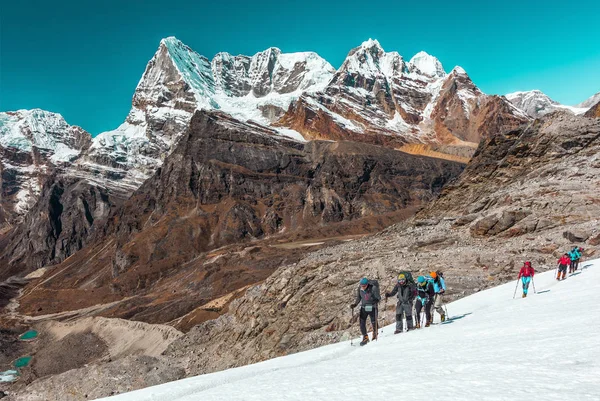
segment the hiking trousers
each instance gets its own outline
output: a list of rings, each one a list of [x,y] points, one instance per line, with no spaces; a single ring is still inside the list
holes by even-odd
[[[434,308],[440,315],[444,315],[445,313],[443,307],[443,294],[437,293],[434,297]]]
[[[398,302],[396,306],[396,331],[403,331],[403,313],[405,317],[407,324],[407,330],[413,330],[413,321],[412,312],[413,308],[412,303],[404,303]]]
[[[417,297],[417,298],[415,305],[416,317],[420,323],[421,321],[421,311],[424,309],[426,320],[427,321],[424,323],[431,322],[431,309],[432,301],[428,298],[423,298]]]
[[[525,276],[521,277],[523,288],[523,292],[526,296],[527,295],[529,286],[530,283],[532,278],[529,276]]]
[[[363,337],[367,335],[366,322],[368,316],[370,316],[371,323],[374,333],[376,330],[377,308],[376,304],[375,306],[374,304],[372,311],[369,312],[365,311],[365,309],[361,307],[359,316],[360,320],[360,327],[361,333]]]

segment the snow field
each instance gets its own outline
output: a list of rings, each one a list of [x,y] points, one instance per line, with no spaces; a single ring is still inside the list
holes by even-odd
[[[394,325],[385,326],[378,342],[370,342],[366,347],[351,346],[348,341],[243,367],[181,380],[112,397],[110,401],[142,401],[169,400],[173,401],[212,400],[303,400],[310,399],[334,401],[351,399],[454,400],[600,400],[600,351],[597,346],[600,324],[595,308],[600,301],[600,260],[582,263],[579,272],[561,282],[556,282],[553,271],[535,275],[536,293],[530,285],[530,296],[521,299],[520,282],[516,299],[512,299],[516,281],[475,294],[447,305],[452,322],[393,336]]]

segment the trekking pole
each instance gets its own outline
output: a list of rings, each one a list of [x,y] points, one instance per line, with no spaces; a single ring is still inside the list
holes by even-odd
[[[516,293],[518,287],[519,281],[519,279],[517,279],[515,290],[513,295],[513,299],[515,299]]]
[[[378,336],[379,320],[378,306],[376,303],[375,310],[375,326],[373,332],[373,336],[375,340],[378,340]]]
[[[534,280],[532,276],[532,284],[534,292],[534,294],[537,294],[535,287]]]
[[[351,326],[354,320],[354,308],[352,308],[351,311],[351,315],[350,326]],[[353,338],[352,334],[350,334],[351,336],[351,346],[353,346]]]
[[[385,327],[385,319],[386,315],[387,307],[388,298],[386,296],[385,305],[384,303],[384,308],[383,321]],[[383,327],[381,330],[381,333],[383,333]]]

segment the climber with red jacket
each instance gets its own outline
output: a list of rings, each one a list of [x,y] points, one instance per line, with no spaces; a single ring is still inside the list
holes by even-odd
[[[522,267],[519,272],[518,279],[521,279],[523,287],[523,293],[522,297],[525,298],[528,292],[528,288],[534,276],[535,272],[530,263],[532,262],[526,261]]]
[[[556,279],[557,280],[564,280],[566,277],[567,271],[567,267],[571,265],[571,260],[569,256],[566,253],[559,259],[558,264],[558,273]]]

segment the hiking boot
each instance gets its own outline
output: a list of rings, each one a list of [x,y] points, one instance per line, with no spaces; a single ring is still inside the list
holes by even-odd
[[[522,296],[522,298],[524,298],[528,295],[524,293],[523,293]]]
[[[420,322],[417,322],[415,326],[416,329],[420,329],[421,327]]]
[[[378,333],[377,332],[373,332],[372,338],[372,342],[373,341],[377,340],[378,336]]]
[[[440,319],[441,317],[441,322],[443,322],[447,319],[446,318],[445,314],[441,314]]]
[[[364,346],[365,345],[369,342],[369,338],[367,334],[366,336],[364,336],[362,341],[360,342],[360,346]]]
[[[429,320],[427,323],[426,321],[425,327],[430,327],[431,322],[430,324]]]
[[[394,334],[397,334],[402,333],[402,330],[396,330],[395,329]]]

